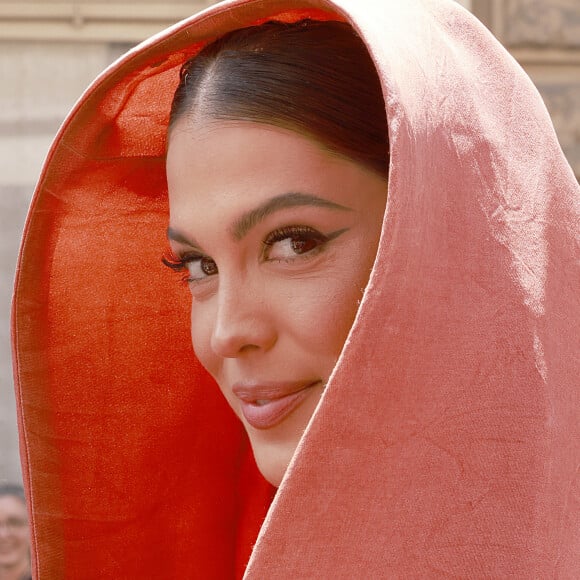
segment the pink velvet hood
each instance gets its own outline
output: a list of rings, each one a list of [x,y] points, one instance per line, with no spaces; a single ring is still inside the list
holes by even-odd
[[[232,0],[211,8],[141,44],[103,73],[81,98],[60,131],[49,154],[28,217],[19,264],[13,310],[14,357],[23,468],[33,527],[33,567],[36,578],[372,578],[580,578],[580,190],[559,146],[543,102],[524,72],[476,19],[451,0]],[[391,154],[388,201],[377,259],[355,322],[320,404],[277,493],[257,473],[244,431],[191,351],[187,294],[160,263],[168,217],[164,165],[165,136],[170,104],[181,64],[209,41],[233,29],[273,19],[292,21],[306,17],[349,21],[365,41],[382,82],[388,119]]]

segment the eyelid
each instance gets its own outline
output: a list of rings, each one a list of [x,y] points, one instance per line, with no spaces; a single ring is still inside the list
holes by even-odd
[[[166,266],[171,269],[175,271],[181,271],[184,267],[184,263],[182,259],[174,254],[174,252],[170,249],[164,252],[161,257],[161,262]]]
[[[302,225],[288,225],[276,229],[268,233],[266,237],[262,242],[263,252],[263,257],[270,247],[278,242],[293,236],[303,236],[307,238],[318,240],[322,246],[333,240],[350,229],[344,228],[325,234],[310,226]],[[210,256],[198,251],[186,251],[176,254],[172,248],[169,248],[162,256],[161,260],[164,265],[177,272],[181,272],[187,269],[187,264],[196,261],[200,261],[205,258],[212,259]]]
[[[299,235],[304,235],[311,238],[318,238],[322,241],[327,240],[327,237],[316,229],[309,226],[299,225],[293,225],[291,226],[284,226],[271,231],[262,242],[264,246],[270,246],[289,237]]]
[[[311,239],[317,239],[325,244],[337,238],[350,229],[347,227],[326,234],[310,226],[300,225],[292,225],[279,228],[269,233],[264,241],[262,242],[264,247],[270,246],[277,242],[285,239],[294,235],[303,235]]]
[[[187,263],[207,257],[203,254],[196,252],[187,252],[176,254],[170,247],[162,256],[161,260],[164,265],[177,272],[182,271],[186,268]]]

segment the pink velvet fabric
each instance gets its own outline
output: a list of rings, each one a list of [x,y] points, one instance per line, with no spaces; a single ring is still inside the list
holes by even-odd
[[[33,524],[33,570],[36,578],[478,578],[580,578],[580,267],[580,189],[560,149],[544,105],[528,78],[482,25],[454,2],[441,0],[236,0],[212,8],[144,43],[106,71],[84,94],[56,138],[37,188],[24,235],[14,298],[13,341],[23,469]],[[325,393],[276,496],[256,470],[243,430],[192,353],[188,333],[188,295],[161,266],[167,211],[163,156],[169,107],[181,63],[210,40],[230,30],[274,18],[291,21],[306,17],[349,21],[366,42],[383,83],[391,146],[389,194],[377,260],[356,320]]]

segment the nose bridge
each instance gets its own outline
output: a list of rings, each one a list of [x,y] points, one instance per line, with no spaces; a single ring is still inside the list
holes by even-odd
[[[256,280],[245,275],[231,276],[220,276],[214,325],[212,336],[212,348],[218,355],[230,358],[234,358],[249,350],[266,349],[270,347],[275,340],[275,331],[268,312],[267,303],[267,291]]]

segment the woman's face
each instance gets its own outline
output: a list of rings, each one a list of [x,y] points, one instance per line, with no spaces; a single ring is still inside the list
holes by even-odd
[[[376,254],[387,193],[386,180],[354,162],[332,154],[312,140],[292,131],[249,122],[216,121],[194,126],[182,119],[171,131],[167,159],[170,212],[169,240],[178,267],[183,266],[192,296],[191,323],[192,340],[197,357],[213,377],[247,431],[259,469],[268,481],[277,487],[327,383],[352,324]]]
[[[21,498],[10,495],[4,495],[0,497],[0,571],[8,569],[19,568],[28,562],[30,541],[29,537],[28,520],[26,507]]]

